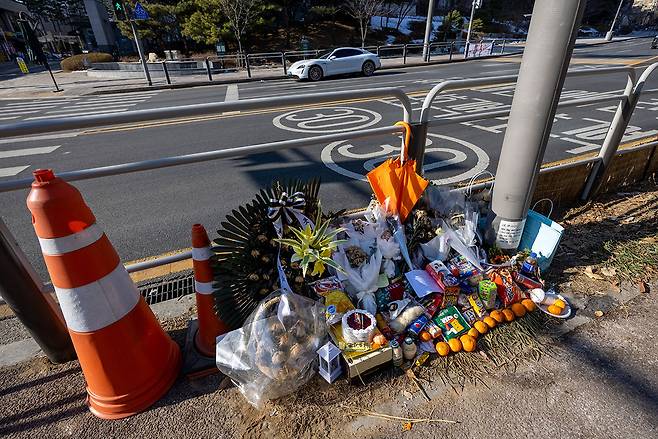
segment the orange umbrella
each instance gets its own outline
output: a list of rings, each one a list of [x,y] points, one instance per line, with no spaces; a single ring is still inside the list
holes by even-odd
[[[404,126],[406,130],[403,148],[399,158],[390,158],[367,174],[370,185],[380,204],[384,205],[387,201],[389,212],[398,214],[403,223],[427,186],[429,182],[415,172],[416,165],[415,160],[408,160],[408,151],[411,135],[411,126],[405,122],[397,122],[396,125]]]

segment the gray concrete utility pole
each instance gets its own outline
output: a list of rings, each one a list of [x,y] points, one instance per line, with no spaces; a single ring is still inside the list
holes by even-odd
[[[469,20],[469,24],[467,33],[465,49],[464,54],[464,58],[468,58],[468,53],[470,46],[470,39],[472,30],[472,26],[474,18],[474,12],[477,6],[478,9],[479,7],[479,0],[473,0],[472,3],[471,7],[471,11]]]
[[[609,30],[606,34],[605,39],[607,41],[611,41],[613,37],[614,33],[614,29],[620,13],[624,0],[620,0],[617,10]]]
[[[430,39],[433,26],[433,13],[435,5],[435,0],[429,0],[426,26],[424,39],[423,52],[423,61],[427,61],[430,49]]]
[[[489,241],[495,241],[501,249],[515,249],[519,244],[527,213],[534,191],[551,129],[556,108],[561,92],[585,6],[586,0],[552,0],[535,2],[527,40],[517,82],[496,175],[492,204],[492,229],[487,236]]]

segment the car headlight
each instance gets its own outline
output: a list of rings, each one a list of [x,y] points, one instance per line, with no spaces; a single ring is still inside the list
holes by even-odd
[[[297,68],[301,70],[305,68],[305,65],[302,65]]]

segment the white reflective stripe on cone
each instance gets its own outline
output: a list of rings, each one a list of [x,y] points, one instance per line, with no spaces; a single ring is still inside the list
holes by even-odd
[[[214,289],[212,286],[213,282],[200,282],[195,280],[195,291],[200,294],[208,295],[213,293]]]
[[[48,255],[59,255],[69,253],[86,247],[98,241],[103,236],[103,230],[95,223],[85,229],[67,236],[56,238],[39,238],[39,241],[43,254]]]
[[[140,294],[122,264],[120,262],[113,271],[99,280],[80,287],[72,288],[55,288],[58,299],[68,328],[77,332],[89,332],[98,330],[115,323],[131,311],[138,302]]]
[[[200,261],[204,261],[208,260],[211,256],[212,255],[211,251],[209,247],[204,247],[202,248],[192,248],[192,256],[193,260]]]

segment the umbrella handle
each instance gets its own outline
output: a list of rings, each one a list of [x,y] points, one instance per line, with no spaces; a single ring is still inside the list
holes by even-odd
[[[409,123],[403,121],[399,121],[394,124],[397,126],[401,126],[405,128],[405,136],[403,144],[401,150],[400,159],[402,165],[405,161],[408,160],[408,150],[411,140],[411,127]]]

